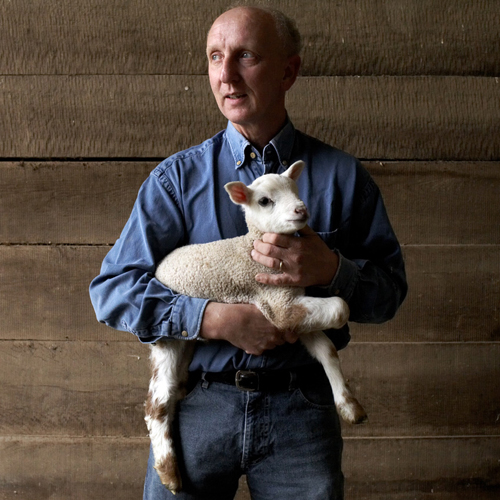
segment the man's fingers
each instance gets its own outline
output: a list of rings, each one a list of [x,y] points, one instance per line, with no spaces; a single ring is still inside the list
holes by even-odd
[[[260,242],[269,246],[275,246],[285,248],[289,246],[292,236],[274,233],[264,233]],[[257,242],[260,240],[256,240]]]
[[[279,274],[274,274],[260,273],[255,276],[255,280],[263,284],[272,285],[277,286],[288,285],[292,286],[296,284],[292,276],[285,273]]]
[[[251,255],[254,260],[259,263],[271,269],[278,270],[283,270],[282,260],[276,257],[270,256],[265,255],[255,250],[252,250]]]
[[[254,247],[254,251],[264,256],[276,258],[279,258],[283,247],[259,240],[255,240],[253,245]]]

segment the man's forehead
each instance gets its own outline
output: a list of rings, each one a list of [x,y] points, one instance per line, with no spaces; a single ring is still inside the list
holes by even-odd
[[[258,25],[273,23],[273,19],[270,14],[261,9],[249,7],[237,7],[227,11],[222,14],[214,21],[213,26],[214,26],[220,23],[244,23],[242,24],[254,23]]]
[[[277,37],[273,20],[268,14],[260,10],[241,7],[233,9],[224,13],[215,20],[208,34],[207,41],[207,46],[229,38],[238,39],[252,43],[256,43],[270,40],[275,35]]]

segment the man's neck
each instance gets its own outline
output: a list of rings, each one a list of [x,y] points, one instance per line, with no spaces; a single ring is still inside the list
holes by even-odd
[[[252,128],[232,123],[235,129],[242,135],[261,153],[267,144],[275,137],[276,137],[286,124],[287,122],[287,115],[285,115],[285,118],[279,122],[279,125],[272,127],[267,127],[266,131],[261,128],[257,127],[253,131]]]

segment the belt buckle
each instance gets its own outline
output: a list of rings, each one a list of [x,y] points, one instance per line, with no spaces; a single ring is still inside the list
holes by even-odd
[[[259,390],[259,376],[257,372],[242,370],[238,370],[235,376],[235,384],[238,389],[242,391],[250,392],[254,392]]]

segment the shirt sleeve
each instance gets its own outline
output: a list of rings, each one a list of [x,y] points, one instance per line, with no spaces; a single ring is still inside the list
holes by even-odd
[[[340,296],[350,305],[350,321],[365,323],[382,323],[393,318],[407,294],[407,286],[404,262],[401,248],[389,220],[381,194],[378,187],[368,173],[359,164],[357,184],[350,207],[349,216],[338,230],[335,250],[339,257],[339,267],[331,283],[319,292],[325,296]]]
[[[157,280],[154,276],[157,265],[163,257],[185,241],[185,226],[180,203],[172,187],[152,173],[141,187],[130,217],[123,230],[120,237],[104,259],[100,273],[90,284],[90,297],[99,321],[115,329],[134,333],[143,343],[151,343],[162,337],[178,339],[194,339],[198,337],[204,310],[208,301],[176,294]]]

